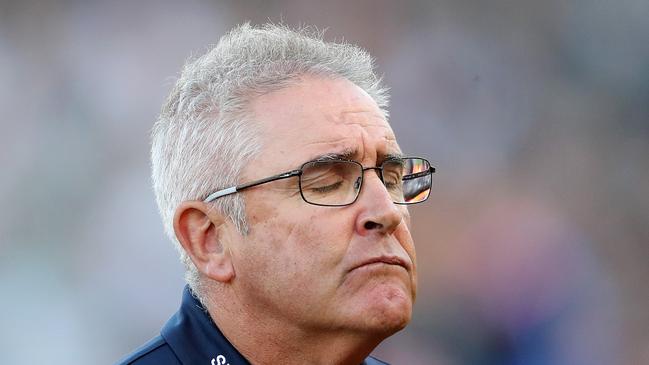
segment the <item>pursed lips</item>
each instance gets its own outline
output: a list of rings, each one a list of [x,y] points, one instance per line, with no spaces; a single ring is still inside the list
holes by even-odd
[[[379,256],[381,257],[376,257],[368,259],[353,267],[350,271],[363,267],[374,264],[383,264],[400,266],[410,272],[409,266],[407,262],[401,258],[397,256]]]

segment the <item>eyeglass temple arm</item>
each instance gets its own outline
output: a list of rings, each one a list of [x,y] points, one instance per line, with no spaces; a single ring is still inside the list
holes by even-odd
[[[294,176],[298,176],[302,174],[302,170],[294,170],[287,172],[283,173],[255,181],[242,184],[237,186],[231,187],[217,191],[211,194],[202,201],[208,203],[213,201],[221,197],[233,194],[245,189],[255,186],[278,180],[283,179],[289,178]]]

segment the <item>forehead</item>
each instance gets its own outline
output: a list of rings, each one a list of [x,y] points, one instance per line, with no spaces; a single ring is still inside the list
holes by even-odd
[[[256,120],[260,122],[263,133],[263,154],[275,158],[288,168],[327,153],[335,153],[355,151],[355,159],[373,162],[389,154],[401,154],[393,132],[378,106],[371,97],[360,88],[348,80],[313,77],[303,77],[297,84],[261,96],[254,100],[251,106]]]

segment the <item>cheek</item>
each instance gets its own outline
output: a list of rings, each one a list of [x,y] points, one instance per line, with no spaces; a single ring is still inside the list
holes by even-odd
[[[313,275],[333,275],[345,255],[354,232],[354,219],[343,209],[314,206],[307,204],[299,197],[284,197],[279,200],[276,192],[256,191],[246,196],[247,214],[250,230],[248,241],[251,256],[255,257],[255,264],[264,275],[283,276],[290,281],[314,280]],[[265,202],[275,202],[272,204],[265,204]]]
[[[295,224],[290,225],[289,233],[284,239],[285,250],[289,251],[288,255],[295,261],[302,262],[301,269],[306,272],[313,272],[320,275],[330,274],[337,269],[344,257],[350,242],[353,224],[349,224],[349,219],[345,220],[333,212],[316,211],[312,214],[303,214]]]
[[[291,210],[298,213],[287,216],[278,210],[275,215],[269,217],[264,221],[257,221],[251,228],[249,239],[244,245],[248,245],[240,257],[242,274],[239,278],[254,301],[272,308],[284,308],[280,311],[298,312],[306,308],[316,311],[323,311],[325,305],[335,298],[344,271],[342,263],[350,241],[349,228],[343,229],[342,225],[349,221],[332,212],[330,217],[322,217],[322,211],[313,213],[307,209]]]
[[[286,276],[291,276],[291,280],[313,280],[312,275],[323,275],[327,273],[331,276],[331,270],[335,270],[342,260],[346,252],[353,233],[353,220],[336,211],[321,207],[282,207],[273,208],[250,214],[250,240],[255,247],[250,249],[264,251],[262,252],[251,252],[251,255],[265,261],[255,263],[267,271],[276,271]]]

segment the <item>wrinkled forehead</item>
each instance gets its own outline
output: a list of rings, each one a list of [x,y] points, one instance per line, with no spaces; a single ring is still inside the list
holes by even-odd
[[[254,118],[259,122],[263,132],[263,154],[273,156],[293,166],[327,153],[351,153],[356,160],[376,161],[387,155],[401,154],[392,129],[375,101],[362,89],[345,79],[336,79],[308,77],[293,85],[259,97],[252,104]]]
[[[393,132],[387,121],[381,117],[367,113],[354,111],[347,113],[342,113],[336,118],[332,118],[332,123],[324,123],[317,127],[310,126],[302,132],[303,140],[297,145],[302,153],[300,155],[310,160],[318,157],[323,153],[342,153],[349,158],[361,162],[365,160],[374,162],[386,155],[400,154],[400,150]]]

